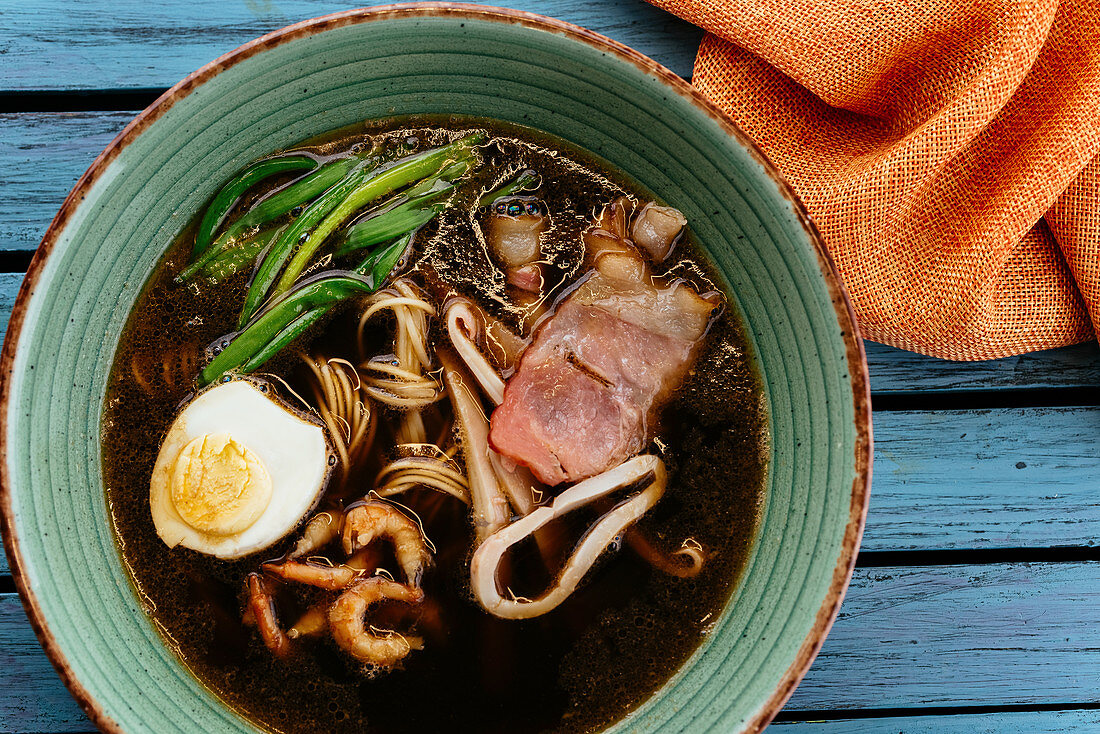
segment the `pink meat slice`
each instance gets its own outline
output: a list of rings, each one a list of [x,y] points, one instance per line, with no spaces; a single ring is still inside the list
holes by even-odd
[[[491,417],[490,443],[496,451],[529,468],[539,480],[551,486],[592,476],[620,464],[645,446],[650,415],[676,389],[694,359],[696,348],[708,325],[715,302],[702,298],[683,283],[661,286],[609,278],[596,272],[559,306],[554,314],[542,324],[505,389],[503,401]]]

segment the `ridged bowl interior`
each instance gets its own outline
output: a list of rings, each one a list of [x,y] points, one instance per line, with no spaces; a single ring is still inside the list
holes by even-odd
[[[5,344],[3,500],[9,556],[30,613],[51,657],[86,710],[104,728],[135,732],[251,731],[255,729],[194,680],[160,636],[127,578],[110,526],[100,471],[100,420],[108,372],[128,313],[157,259],[220,183],[249,161],[312,136],[369,118],[419,113],[489,116],[545,130],[598,154],[683,211],[726,280],[751,336],[767,393],[772,447],[766,508],[751,562],[708,642],[665,687],[614,731],[753,731],[771,719],[806,669],[838,607],[861,531],[869,468],[869,435],[865,367],[843,293],[799,207],[763,159],[685,85],[649,60],[567,25],[465,6],[436,6],[350,13],[295,26],[242,48],[187,79],[135,122],[89,171],[51,228],[22,293]]]

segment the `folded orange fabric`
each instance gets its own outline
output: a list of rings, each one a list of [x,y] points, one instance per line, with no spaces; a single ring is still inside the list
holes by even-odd
[[[1033,1],[987,0],[653,0],[657,4],[707,30],[696,61],[693,83],[720,107],[764,150],[803,199],[845,280],[866,338],[940,357],[963,360],[987,359],[1089,340],[1100,330],[1100,0]]]

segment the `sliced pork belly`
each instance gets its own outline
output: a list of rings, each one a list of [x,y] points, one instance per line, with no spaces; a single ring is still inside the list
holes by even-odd
[[[592,476],[615,466],[641,450],[647,442],[650,415],[675,391],[691,364],[717,303],[715,298],[703,298],[682,281],[666,285],[652,283],[646,269],[621,251],[597,264],[597,268],[540,327],[504,391],[504,400],[491,417],[490,443],[496,451],[530,468],[539,480],[551,486]]]

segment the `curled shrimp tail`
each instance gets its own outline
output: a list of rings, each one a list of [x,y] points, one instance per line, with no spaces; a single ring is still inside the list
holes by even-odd
[[[386,600],[391,600],[413,605],[420,604],[424,599],[423,590],[380,577],[373,577],[359,582],[348,588],[335,602],[329,612],[329,623],[335,642],[346,652],[359,661],[381,667],[391,667],[397,664],[414,649],[423,649],[423,640],[420,636],[402,634],[396,631],[381,629],[367,622],[367,614],[373,605]]]
[[[342,590],[363,575],[362,571],[353,568],[347,565],[335,565],[323,558],[315,560],[286,560],[262,564],[262,571],[285,581],[290,581],[332,591]]]
[[[279,625],[274,599],[274,591],[271,581],[258,573],[252,573],[247,577],[248,597],[248,611],[259,631],[264,643],[270,651],[278,657],[285,658],[292,652],[290,640]]]
[[[685,539],[679,549],[667,554],[653,544],[638,528],[629,528],[624,537],[627,545],[641,558],[663,573],[679,578],[694,578],[702,571],[706,558],[703,548],[698,542],[691,538]]]
[[[380,538],[388,538],[393,545],[396,558],[409,584],[418,588],[423,574],[431,559],[427,543],[420,524],[403,513],[392,504],[380,501],[368,501],[353,506],[347,511],[343,537],[344,552],[349,556]]]

